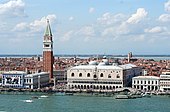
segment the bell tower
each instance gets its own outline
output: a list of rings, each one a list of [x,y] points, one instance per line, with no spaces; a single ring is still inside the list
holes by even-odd
[[[44,35],[43,44],[43,70],[44,72],[48,72],[50,73],[49,75],[50,81],[53,77],[53,65],[54,61],[53,52],[53,45],[52,34],[49,21],[47,18],[47,24]]]

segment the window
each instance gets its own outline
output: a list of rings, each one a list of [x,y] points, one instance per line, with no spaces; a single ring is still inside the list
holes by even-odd
[[[117,74],[116,78],[120,78],[120,76],[121,75]]]
[[[90,73],[89,74],[88,72],[87,77],[90,77]]]
[[[108,78],[111,78],[111,75],[109,73]]]
[[[102,74],[101,72],[100,77],[103,77],[103,73]]]
[[[82,73],[79,73],[79,77],[82,77]]]
[[[71,76],[74,77],[74,73],[72,73]]]
[[[49,45],[47,44],[45,44],[45,47],[49,47]]]

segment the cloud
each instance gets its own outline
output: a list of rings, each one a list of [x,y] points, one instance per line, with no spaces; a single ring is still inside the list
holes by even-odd
[[[148,29],[143,30],[148,33],[160,33],[166,30],[166,27],[163,27],[158,26]]]
[[[17,24],[13,30],[14,31],[23,31],[29,28],[29,25],[27,23],[23,22],[18,24]]]
[[[114,31],[115,29],[112,27],[111,27],[104,29],[104,30],[101,34],[102,36],[106,36],[115,34]]]
[[[76,31],[76,34],[88,36],[89,37],[90,36],[94,36],[95,32],[93,27],[91,26],[86,26],[82,27],[77,33]]]
[[[55,20],[56,22],[56,15],[52,14],[50,15],[49,15],[45,17],[45,16],[38,20],[34,20],[33,22],[29,23],[23,23],[23,22],[18,24],[14,27],[13,31],[22,31],[27,29],[28,30],[32,32],[39,32],[43,30],[45,30],[43,29],[47,26],[45,25],[48,18],[52,24]]]
[[[165,10],[166,11],[170,12],[170,0],[168,1],[164,4]]]
[[[21,0],[12,0],[8,2],[3,4],[0,4],[0,15],[3,16],[26,16],[25,11],[25,3]]]
[[[71,39],[72,36],[73,38],[74,33],[75,32],[71,30],[71,31],[65,33],[61,39],[61,41],[67,41]]]
[[[127,18],[126,17],[125,15],[120,13],[115,15],[112,14],[108,12],[106,13],[104,13],[101,17],[97,18],[97,20],[98,24],[107,25],[118,24]]]
[[[170,14],[164,14],[160,15],[160,16],[158,20],[162,22],[170,22]]]
[[[69,21],[73,21],[74,19],[73,15],[72,17],[71,15],[69,18]]]
[[[46,27],[45,23],[46,24],[47,19],[49,19],[51,23],[55,21],[56,19],[56,15],[52,14],[53,15],[49,15],[45,17],[43,17],[39,20],[35,20],[35,21],[29,24],[31,30],[37,32],[38,32],[45,28]]]
[[[131,41],[140,42],[144,41],[145,39],[145,35],[141,34],[143,35],[138,35],[137,37],[135,36],[131,38]]]
[[[146,12],[144,8],[138,8],[136,13],[131,15],[131,16],[127,21],[127,23],[135,24],[138,23],[147,16],[148,12]]]
[[[125,22],[123,22],[119,25],[112,26],[110,27],[106,27],[101,34],[103,36],[110,36],[114,38],[120,37],[122,35],[128,34],[130,31],[130,25]]]
[[[90,26],[83,26],[83,27],[78,29],[72,30],[69,31],[63,34],[63,36],[61,36],[60,40],[63,41],[68,41],[74,39],[72,38],[76,38],[79,39],[77,38],[82,39],[85,41],[88,41],[90,38],[95,36],[95,32],[94,27]]]
[[[79,30],[75,32],[75,35],[78,36],[83,37],[85,41],[87,41],[91,38],[95,36],[95,31],[93,26],[85,26],[79,29]]]
[[[90,9],[89,7],[89,13],[94,13],[95,12],[95,8],[91,7]]]

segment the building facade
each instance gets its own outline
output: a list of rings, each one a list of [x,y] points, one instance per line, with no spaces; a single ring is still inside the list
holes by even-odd
[[[132,77],[137,76],[141,74],[141,69],[133,65],[133,67],[129,65],[117,65],[115,64],[111,65],[109,64],[107,59],[104,59],[103,61],[99,63],[99,64],[95,61],[90,62],[89,65],[82,65],[73,67],[68,69],[67,72],[67,85],[68,89],[83,90],[85,91],[90,90],[98,91],[102,90],[107,91],[111,90],[111,91],[116,89],[119,88],[130,86],[130,82],[132,82],[128,80],[132,80]]]
[[[10,71],[8,72],[4,72],[2,75],[2,86],[5,87],[22,88],[24,87],[24,76],[27,74],[25,72],[19,71]]]
[[[160,76],[160,90],[163,91],[170,91],[170,72],[163,72]]]
[[[24,87],[26,88],[35,89],[39,89],[37,88],[41,89],[40,88],[45,86],[48,85],[50,79],[49,78],[49,73],[45,72],[40,72],[42,73],[29,74],[25,75],[24,82]]]
[[[54,78],[55,77],[57,85],[58,84],[66,84],[67,82],[67,70],[65,69],[61,69],[63,70],[54,70],[53,73]]]
[[[53,43],[52,34],[49,22],[49,20],[47,20],[47,26],[44,34],[43,47],[43,71],[45,72],[49,72],[50,74],[49,73],[49,78],[52,79],[53,77],[53,65],[54,61],[53,52]]]
[[[146,91],[155,91],[159,90],[159,82],[160,78],[156,76],[136,76],[138,77],[133,77],[132,80],[132,88],[135,88],[139,90]]]

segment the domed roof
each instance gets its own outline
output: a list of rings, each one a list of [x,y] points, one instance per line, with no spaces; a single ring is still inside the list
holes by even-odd
[[[118,66],[118,63],[114,63],[111,65],[115,66]]]
[[[104,66],[107,65],[103,62],[100,62],[98,65],[99,66]]]
[[[99,64],[95,61],[91,61],[90,60],[89,65],[96,65]]]
[[[109,63],[108,59],[102,59],[102,62],[106,64],[107,66]]]
[[[106,59],[108,57],[104,56],[103,55],[103,59]]]

